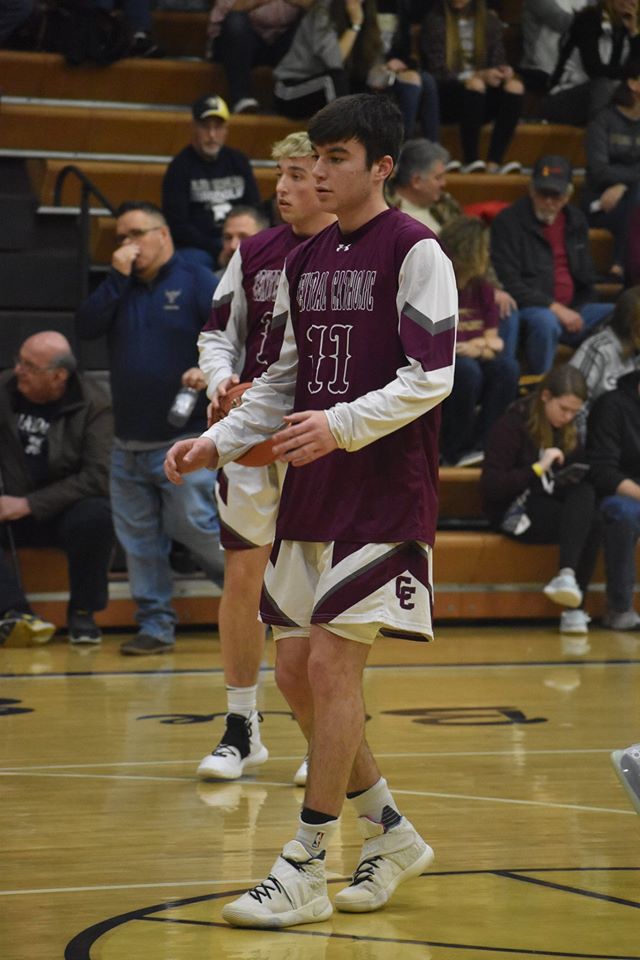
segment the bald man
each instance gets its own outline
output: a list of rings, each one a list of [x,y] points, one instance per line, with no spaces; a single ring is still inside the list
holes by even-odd
[[[114,540],[108,494],[108,464],[113,430],[110,399],[106,387],[76,373],[76,361],[67,338],[55,331],[44,331],[27,338],[18,350],[13,369],[0,373],[0,539],[5,547],[13,540],[18,546],[57,546],[67,553],[70,590],[67,624],[71,644],[98,644],[102,637],[93,615],[107,604],[107,576]],[[21,647],[48,642],[57,628],[33,612],[20,583],[19,573],[0,550],[0,645]]]

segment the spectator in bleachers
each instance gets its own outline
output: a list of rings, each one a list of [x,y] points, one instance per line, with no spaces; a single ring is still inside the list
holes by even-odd
[[[162,184],[162,206],[175,244],[184,259],[215,270],[222,245],[222,226],[226,216],[235,205],[257,206],[260,202],[259,190],[248,158],[244,153],[226,146],[229,112],[225,102],[220,96],[206,96],[198,99],[192,106],[192,141],[168,165]]]
[[[384,89],[385,84],[392,87],[395,98],[403,114],[406,140],[416,135],[416,125],[421,136],[433,141],[439,141],[440,112],[437,88],[434,78],[422,69],[412,47],[412,27],[419,25],[424,15],[424,3],[419,0],[377,0],[378,22],[381,34],[384,60],[379,69],[378,89]],[[395,26],[390,35],[384,28],[388,20]],[[372,87],[376,86],[370,74],[369,82]]]
[[[441,451],[444,464],[456,466],[466,466],[481,462],[486,438],[491,427],[517,395],[519,372],[518,361],[503,354],[504,343],[499,334],[499,311],[495,301],[494,289],[486,280],[489,258],[489,236],[487,227],[479,218],[462,216],[449,222],[442,230],[440,235],[443,247],[453,262],[459,297],[459,314],[454,381],[452,392],[442,405]]]
[[[601,0],[594,6],[588,6],[576,13],[562,46],[558,62],[550,82],[551,91],[541,104],[541,115],[551,122],[582,126],[592,119],[609,101],[622,75],[622,66],[630,56],[636,57],[640,52],[640,35],[638,31],[638,0]]]
[[[218,265],[219,269],[215,272],[218,279],[221,278],[231,258],[240,245],[242,240],[255,235],[270,226],[266,216],[258,208],[247,206],[237,206],[229,213],[225,219],[222,232],[222,246],[218,259]]]
[[[623,292],[616,302],[613,312],[601,329],[589,336],[576,351],[568,363],[579,369],[585,378],[588,390],[588,397],[585,407],[585,414],[599,396],[615,388],[620,377],[640,368],[640,287],[635,287]]]
[[[274,106],[279,113],[294,119],[307,118],[328,103],[347,93],[365,91],[370,70],[379,63],[382,55],[381,37],[377,22],[375,0],[316,0],[300,22],[288,51],[275,68]]]
[[[528,193],[497,215],[491,227],[491,256],[498,278],[517,303],[528,373],[544,374],[552,367],[558,342],[576,346],[583,341],[589,330],[612,310],[611,304],[594,302],[594,268],[590,253],[588,225],[585,216],[576,206],[569,203],[573,190],[571,165],[563,156],[548,155],[538,159],[534,165]]]
[[[584,609],[584,599],[595,565],[601,536],[595,489],[586,478],[588,471],[584,446],[574,422],[587,397],[586,383],[581,373],[569,364],[552,369],[529,396],[517,400],[494,425],[487,442],[481,480],[481,487],[486,513],[495,529],[524,544],[559,544],[559,572],[544,588],[545,595],[555,603],[568,608],[561,613],[560,632],[582,634],[588,631],[589,617]]]
[[[302,12],[312,4],[313,0],[255,0],[241,4],[243,10],[235,10],[236,0],[214,0],[209,16],[207,31],[209,47],[214,60],[223,64],[227,79],[232,113],[256,113],[261,106],[251,92],[251,69],[259,65],[275,66],[286,53],[290,45]]]
[[[574,14],[589,4],[594,0],[522,0],[522,39],[523,53],[520,65],[520,72],[528,89],[536,93],[546,93],[559,59],[562,38],[571,26]]]
[[[501,166],[517,125],[522,109],[524,85],[507,62],[504,44],[504,29],[496,13],[486,6],[485,0],[442,0],[430,6],[422,24],[420,43],[423,68],[435,77],[439,91],[441,122],[459,124],[464,164],[468,172],[510,172],[521,167],[514,163]],[[483,123],[493,122],[486,163],[480,157],[480,135]]]
[[[5,0],[0,6],[0,47],[14,32],[23,23],[28,19],[36,5],[34,0]]]
[[[152,11],[151,0],[120,0],[116,5],[116,0],[90,0],[90,4],[97,9],[112,13],[117,6],[122,12],[126,37],[126,45],[122,55],[126,57],[137,57],[149,59],[156,59],[164,57],[165,53],[152,38]]]
[[[588,126],[585,143],[586,159],[586,180],[583,201],[591,226],[608,229],[613,235],[614,245],[610,277],[623,282],[633,213],[640,205],[640,55],[627,62],[623,69],[623,81],[618,85],[611,103],[597,114]]]
[[[602,624],[617,630],[640,629],[640,617],[634,608],[634,590],[636,579],[636,547],[640,531],[640,371],[636,370],[621,377],[616,388],[605,393],[595,402],[589,415],[587,449],[593,482],[600,497],[600,511],[602,517],[606,578],[607,611]]]
[[[75,358],[66,337],[55,331],[43,331],[27,338],[20,347],[13,369],[0,374],[0,614],[0,645],[17,646],[48,642],[56,627],[34,614],[22,588],[17,567],[13,570],[2,549],[13,542],[19,546],[55,546],[66,552],[69,576],[68,632],[71,644],[99,644],[102,635],[92,616],[108,604],[108,573],[114,541],[108,493],[108,464],[113,428],[110,397],[105,385],[77,373]]]
[[[404,142],[389,187],[389,201],[424,224],[438,234],[445,225],[463,213],[462,209],[453,196],[445,190],[447,166],[449,162],[449,152],[439,144],[420,138]],[[500,318],[500,335],[504,341],[503,355],[515,359],[518,339],[518,320],[515,314],[516,302],[502,287],[490,262],[485,277],[493,288],[495,300],[498,306]]]
[[[115,438],[111,458],[111,499],[116,534],[126,554],[131,593],[137,605],[138,635],[120,645],[122,654],[140,655],[162,653],[174,648],[176,615],[172,605],[173,584],[169,559],[172,539],[185,546],[212,581],[221,582],[223,562],[219,545],[219,524],[213,496],[214,475],[195,474],[178,487],[169,483],[162,468],[166,451],[177,438],[198,435],[206,428],[206,395],[201,392],[192,410],[174,407],[175,395],[183,385],[204,386],[203,378],[193,379],[198,360],[197,336],[209,316],[213,292],[218,283],[210,270],[183,260],[175,251],[167,222],[160,209],[151,203],[134,202],[123,204],[116,212],[116,246],[108,276],[80,307],[77,318],[79,336],[89,339],[107,336],[115,421]]]

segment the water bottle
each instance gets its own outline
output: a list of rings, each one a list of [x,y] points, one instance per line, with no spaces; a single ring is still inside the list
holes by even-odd
[[[199,391],[190,387],[185,386],[179,390],[174,399],[167,417],[169,423],[176,427],[183,427],[189,419],[192,413],[196,403]]]

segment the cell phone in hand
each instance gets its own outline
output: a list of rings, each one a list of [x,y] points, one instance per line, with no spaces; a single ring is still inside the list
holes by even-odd
[[[574,484],[579,482],[585,478],[590,469],[589,464],[578,462],[574,462],[560,468],[552,473],[552,477],[556,484]]]

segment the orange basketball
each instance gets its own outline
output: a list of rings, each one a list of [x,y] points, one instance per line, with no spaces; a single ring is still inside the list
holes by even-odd
[[[235,461],[242,465],[253,467],[263,466],[273,463],[276,459],[273,450],[273,438],[269,438],[253,447],[242,456]],[[231,411],[241,405],[243,395],[251,386],[252,382],[244,382],[231,387],[220,401],[220,406],[222,417],[226,417]]]

